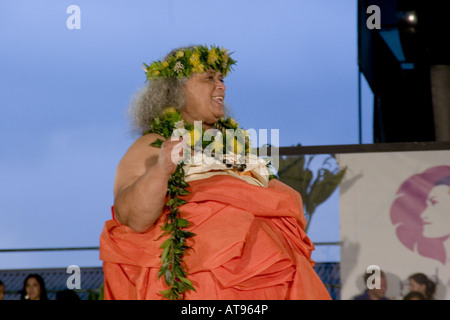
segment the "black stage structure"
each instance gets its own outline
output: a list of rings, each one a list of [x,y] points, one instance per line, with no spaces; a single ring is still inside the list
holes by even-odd
[[[358,0],[358,52],[359,82],[362,74],[367,81],[374,95],[373,115],[374,119],[374,143],[441,141],[450,141],[450,48],[447,44],[450,38],[450,24],[447,17],[450,13],[449,1],[429,0],[425,1],[405,0]]]

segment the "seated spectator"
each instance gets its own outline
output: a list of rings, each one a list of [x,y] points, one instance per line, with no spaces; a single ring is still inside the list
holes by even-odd
[[[390,300],[384,295],[386,295],[387,285],[386,276],[385,274],[382,270],[380,273],[380,288],[376,288],[370,289],[367,286],[367,282],[369,278],[372,274],[368,273],[364,273],[364,284],[366,285],[366,289],[363,293],[358,295],[353,298],[353,300]]]
[[[5,291],[5,287],[4,283],[0,280],[0,300],[3,300],[4,299]]]
[[[436,289],[436,283],[430,279],[423,273],[417,273],[413,274],[408,277],[409,285],[409,290],[412,291],[416,291],[422,293],[425,297],[426,300],[434,300],[434,296]]]
[[[62,290],[57,292],[56,295],[56,300],[61,301],[75,301],[80,300],[80,299],[76,292],[72,290],[66,289],[67,290]]]
[[[403,300],[427,300],[424,295],[420,292],[416,291],[411,291],[403,297]]]
[[[21,300],[48,300],[47,293],[44,280],[39,274],[31,274],[26,277],[24,282],[22,291],[21,292]]]

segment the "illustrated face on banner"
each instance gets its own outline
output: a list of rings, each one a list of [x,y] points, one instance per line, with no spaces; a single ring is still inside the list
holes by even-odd
[[[449,217],[450,215],[450,185],[442,184],[434,187],[428,195],[427,203],[427,207],[422,214],[423,224],[424,222],[423,233],[424,237],[435,238],[446,237],[450,235]]]
[[[422,256],[438,260],[444,264],[449,260],[450,252],[446,252],[444,243],[450,236],[450,166],[438,166],[427,169],[422,173],[412,176],[402,183],[397,192],[397,196],[391,207],[390,215],[392,223],[396,226],[396,234],[401,243],[409,249],[416,252]]]

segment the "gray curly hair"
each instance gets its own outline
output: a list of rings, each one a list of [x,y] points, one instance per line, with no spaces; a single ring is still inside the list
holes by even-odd
[[[165,109],[172,107],[178,110],[183,108],[185,101],[185,97],[184,86],[189,78],[165,77],[153,79],[146,85],[135,93],[131,100],[128,110],[128,115],[131,125],[133,133],[141,135],[146,131],[151,129],[150,123],[154,118],[160,116]],[[174,49],[164,57],[163,61],[167,60],[171,55],[175,55],[178,51],[186,49],[192,49],[196,46],[187,46]],[[225,114],[229,114],[229,110],[228,105],[224,102]]]
[[[153,80],[136,95],[135,95],[129,107],[128,111],[133,131],[136,133],[142,134],[147,130],[151,129],[150,123],[153,119],[161,114],[167,108],[172,107],[180,111],[183,106],[185,99],[184,88],[187,78],[158,78]]]

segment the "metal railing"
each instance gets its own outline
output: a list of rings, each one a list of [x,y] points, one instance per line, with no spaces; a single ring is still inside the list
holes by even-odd
[[[63,248],[26,248],[6,249],[0,249],[0,253],[3,252],[31,252],[52,251],[78,251],[95,250],[99,250],[99,247],[67,247]]]
[[[5,252],[10,252],[8,253],[15,252],[33,252],[54,251],[83,251],[94,250],[98,250],[101,248],[97,247],[61,247],[59,248],[56,247],[52,248],[26,248],[4,249],[0,249],[0,253]],[[316,246],[335,245],[341,245],[341,242],[337,241],[335,242],[314,242],[315,247]]]
[[[414,151],[439,150],[450,150],[450,141],[445,141],[441,142],[416,142],[394,143],[359,144],[343,145],[306,146],[278,147],[278,155],[283,156],[307,155],[318,154],[328,154],[351,153],[376,152]],[[92,246],[90,247],[76,247],[54,248],[27,248],[5,249],[0,249],[0,253],[13,252],[31,252],[54,251],[76,251],[99,250],[98,246]],[[336,245],[341,245],[341,242],[337,241],[338,242],[314,242],[315,246]],[[267,148],[267,155],[270,155],[271,148]]]

